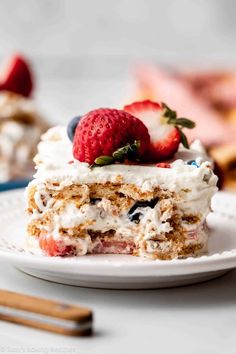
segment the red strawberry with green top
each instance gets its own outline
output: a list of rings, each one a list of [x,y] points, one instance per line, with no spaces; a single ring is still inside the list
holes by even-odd
[[[86,162],[92,165],[105,165],[117,162],[123,162],[127,159],[133,161],[141,160],[149,148],[150,142],[150,138],[147,127],[143,123],[141,120],[124,111],[115,109],[101,108],[92,111],[83,116],[80,120],[76,128],[73,143],[73,154],[75,158],[82,162]]]
[[[4,69],[0,71],[0,90],[10,91],[27,97],[31,94],[33,87],[33,80],[31,71],[30,66],[26,59],[20,55],[15,55],[8,59]]]
[[[166,104],[162,103],[160,104],[146,99],[145,101],[135,102],[124,107],[125,111],[140,119],[147,127],[150,135],[151,141],[147,156],[146,157],[147,161],[161,161],[172,158],[178,149],[180,142],[187,148],[189,148],[187,139],[182,130],[182,128],[194,128],[195,123],[188,119],[184,118],[177,118],[176,112],[170,109]]]

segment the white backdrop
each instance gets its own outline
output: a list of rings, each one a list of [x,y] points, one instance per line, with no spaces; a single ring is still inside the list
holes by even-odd
[[[66,120],[65,116],[73,114],[79,110],[83,111],[99,104],[104,105],[115,104],[121,101],[126,94],[127,87],[125,81],[127,73],[133,62],[150,59],[163,63],[187,65],[197,64],[204,65],[233,65],[236,54],[235,36],[236,32],[236,1],[231,0],[78,0],[0,0],[0,59],[16,50],[22,51],[33,59],[38,75],[38,97],[42,106],[53,120],[60,121]]]
[[[83,56],[99,56],[150,57],[190,59],[201,59],[205,58],[222,59],[228,59],[228,55],[236,55],[235,37],[236,23],[235,18],[236,2],[232,0],[113,0],[24,0],[17,1],[12,0],[0,0],[0,51],[1,55],[16,48],[23,49],[30,55],[43,57],[66,56],[74,57]]]

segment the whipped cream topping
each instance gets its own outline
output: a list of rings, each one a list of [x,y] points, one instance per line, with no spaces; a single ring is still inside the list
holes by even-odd
[[[126,183],[136,185],[143,191],[150,191],[157,186],[161,188],[177,192],[183,189],[196,190],[197,192],[204,191],[210,196],[217,190],[216,186],[217,178],[212,171],[211,167],[212,163],[206,153],[200,142],[196,141],[192,144],[190,149],[185,149],[181,144],[178,151],[170,162],[172,168],[160,168],[153,165],[133,165],[115,164],[99,167],[90,168],[87,163],[83,163],[74,159],[72,151],[72,144],[67,136],[66,127],[62,126],[50,128],[42,137],[42,141],[38,144],[38,153],[35,158],[37,172],[34,177],[39,181],[47,183],[51,188],[60,189],[75,183],[79,184],[90,183],[104,183],[108,182],[117,183]],[[186,164],[190,160],[196,160],[199,166]],[[59,182],[59,186],[53,186],[49,184]],[[195,196],[199,199],[199,194]]]

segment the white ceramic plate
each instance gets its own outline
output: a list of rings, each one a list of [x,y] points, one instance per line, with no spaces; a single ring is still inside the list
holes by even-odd
[[[40,254],[34,254],[24,249],[24,242],[26,218],[24,211],[25,206],[22,189],[16,191],[4,192],[0,194],[0,256],[22,271],[37,277],[59,283],[81,286],[103,288],[132,289],[158,288],[190,284],[218,277],[236,266],[236,195],[223,192],[219,192],[213,199],[212,206],[214,211],[208,218],[208,223],[211,229],[208,255],[197,258],[189,258],[184,260],[156,261],[121,255],[92,255],[80,257],[62,258],[47,257]]]

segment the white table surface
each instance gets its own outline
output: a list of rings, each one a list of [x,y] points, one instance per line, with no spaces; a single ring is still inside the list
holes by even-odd
[[[78,288],[51,283],[31,277],[20,272],[0,260],[0,288],[84,305],[92,308],[95,314],[95,335],[90,338],[73,338],[61,336],[0,321],[0,353],[69,353],[92,354],[154,353],[209,354],[236,353],[236,270],[218,279],[198,285],[172,289],[141,291],[125,291]],[[66,122],[72,116],[98,106],[121,106],[127,95],[127,86],[123,80],[84,81],[68,82],[61,83],[42,80],[43,84],[39,86],[38,102],[48,116],[56,123]]]
[[[83,288],[60,285],[37,279],[22,273],[12,267],[0,261],[0,288],[21,292],[32,295],[36,295],[87,306],[93,309],[95,316],[95,333],[93,337],[83,338],[77,338],[62,336],[28,328],[0,321],[0,353],[65,353],[98,354],[144,353],[148,351],[162,353],[212,354],[235,353],[236,323],[236,271],[233,271],[218,279],[193,286],[169,289],[137,291],[105,290]]]

